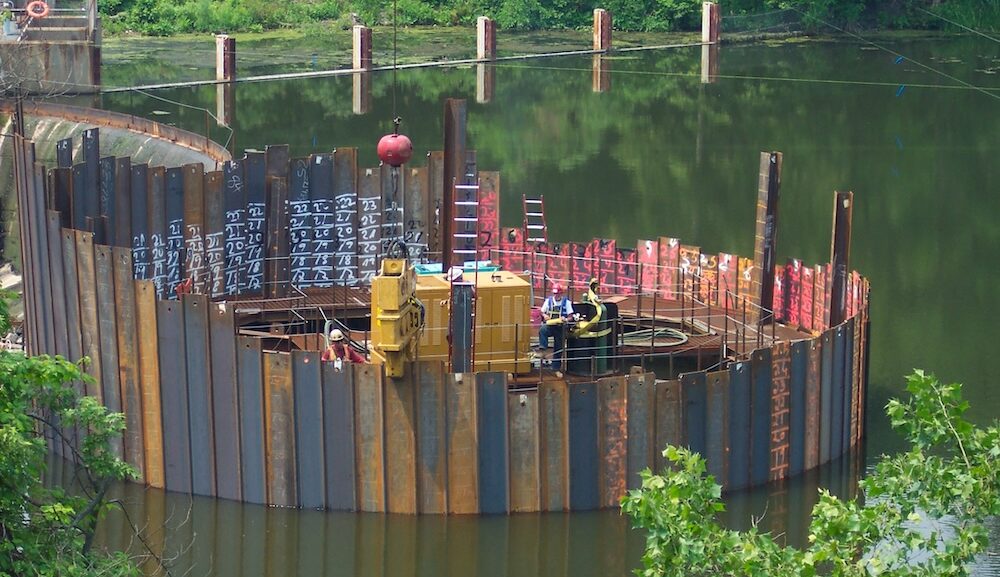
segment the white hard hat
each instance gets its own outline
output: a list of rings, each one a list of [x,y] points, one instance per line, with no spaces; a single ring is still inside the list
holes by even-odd
[[[463,268],[456,266],[452,266],[449,270],[447,274],[448,281],[456,281],[461,279],[463,275]]]
[[[344,340],[344,335],[340,329],[333,329],[330,333],[329,337],[331,341],[340,341]]]

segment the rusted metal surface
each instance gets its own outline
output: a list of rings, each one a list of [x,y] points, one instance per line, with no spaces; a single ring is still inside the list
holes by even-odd
[[[202,164],[188,164],[183,167],[183,215],[184,277],[189,279],[193,282],[192,291],[196,293],[206,293],[206,282],[207,278],[205,260],[205,206],[204,173]]]
[[[728,476],[729,455],[726,449],[728,445],[729,374],[727,370],[706,373],[706,384],[705,458],[707,462],[708,473],[714,476],[717,482],[724,484]]]
[[[640,472],[644,469],[654,467],[654,453],[663,449],[655,444],[655,375],[651,373],[642,374],[632,373],[627,376],[627,447],[626,488],[631,490],[641,486]]]
[[[322,366],[323,392],[323,415],[325,455],[326,504],[328,508],[333,510],[352,511],[357,509],[357,482],[355,470],[355,445],[356,441],[354,372],[349,365],[338,371],[334,362],[323,362]]]
[[[240,270],[240,291],[246,294],[262,294],[264,278],[265,224],[266,199],[265,186],[265,154],[261,152],[248,152],[243,164],[245,183],[244,189],[246,205],[245,248],[244,266]]]
[[[267,491],[267,503],[271,505],[292,507],[297,505],[297,482],[295,462],[296,449],[294,404],[290,355],[282,353],[264,353],[263,361],[265,442]]]
[[[117,212],[115,190],[116,163],[114,157],[99,158],[98,171],[99,215],[105,225],[103,233],[98,242],[105,245],[113,246],[117,243],[116,238],[117,232],[114,226]]]
[[[718,305],[718,258],[717,254],[700,253],[700,260],[699,269],[701,277],[699,288],[699,297],[702,302],[714,305]]]
[[[718,258],[718,305],[735,317],[734,313],[737,309],[738,296],[738,256],[726,253],[719,253]]]
[[[776,262],[775,248],[776,244],[782,158],[782,154],[778,152],[762,152],[760,156],[753,267],[752,272],[751,302],[762,307],[770,307],[773,300],[774,279]],[[750,316],[753,324],[760,320],[767,321],[770,315],[764,313],[761,319],[760,309],[753,307]]]
[[[830,301],[829,326],[833,327],[842,323],[848,316],[848,288],[853,206],[853,192],[835,192],[834,196],[833,219],[833,236],[831,246],[831,260],[832,276],[828,281],[831,286]]]
[[[500,243],[500,204],[501,182],[500,173],[492,171],[479,171],[480,184],[478,214],[479,239],[477,245],[479,251],[477,259],[482,260],[489,259],[491,250],[498,248]]]
[[[269,177],[267,187],[268,191],[267,204],[264,273],[264,294],[266,298],[281,298],[289,296],[289,234],[286,211],[288,188],[287,179],[276,177]]]
[[[50,266],[50,277],[52,289],[52,299],[51,304],[53,316],[53,323],[55,354],[59,354],[68,359],[72,359],[68,342],[68,328],[69,320],[66,305],[66,292],[60,221],[59,213],[50,209],[47,213],[47,228],[46,233],[48,238]]]
[[[121,387],[119,377],[119,367],[117,323],[118,317],[115,304],[115,285],[113,272],[114,260],[110,246],[97,245],[94,250],[94,259],[95,265],[98,332],[100,361],[99,381],[104,405],[112,412],[122,412]],[[113,454],[120,458],[124,456],[121,438],[116,438],[110,444]]]
[[[540,494],[539,461],[540,450],[539,443],[539,394],[536,390],[523,393],[507,395],[509,422],[510,512],[532,512],[541,510]]]
[[[141,117],[117,112],[86,107],[80,107],[46,101],[24,101],[25,115],[62,118],[77,122],[127,130],[144,134],[169,141],[205,154],[217,162],[223,162],[230,158],[230,153],[220,144],[216,143],[201,135],[172,126],[155,122]],[[70,154],[72,149],[71,139],[65,139],[70,142],[64,154]],[[65,156],[59,156],[59,166],[65,166]]]
[[[382,224],[381,183],[379,170],[369,168],[360,171],[358,178],[358,277],[361,282],[369,282],[377,272],[378,256],[381,251],[381,228]]]
[[[212,383],[209,333],[209,306],[208,296],[201,294],[184,295],[181,305],[184,310],[184,341],[189,401],[188,407],[190,432],[192,472],[192,489],[196,495],[216,496],[215,469],[215,450],[212,393]]]
[[[598,398],[596,382],[576,383],[569,386],[569,476],[570,507],[574,510],[586,510],[598,508],[600,502],[599,485],[598,428]]]
[[[851,318],[845,323],[844,352],[844,398],[843,439],[842,452],[849,451],[852,446],[853,434],[853,425],[856,415],[854,380],[855,326],[855,319]]]
[[[793,477],[798,475],[804,471],[806,431],[807,393],[807,386],[809,351],[810,341],[803,340],[791,343],[790,417],[789,434],[789,458],[788,476]],[[807,268],[802,270],[811,270]]]
[[[93,238],[93,234],[88,232],[76,231],[75,237],[79,286],[80,323],[81,331],[81,354],[90,357],[90,362],[87,367],[87,372],[95,379],[95,383],[87,387],[87,394],[95,397],[103,403],[103,393],[100,386],[102,358],[100,352],[99,325]]]
[[[770,349],[759,349],[753,352],[751,360],[751,440],[750,444],[751,452],[751,485],[756,486],[767,482],[770,470],[771,440],[771,425],[772,407],[771,403],[772,385],[772,357]]]
[[[751,364],[746,362],[731,363],[729,368],[728,413],[728,436],[726,444],[728,456],[728,473],[726,478],[725,489],[737,490],[748,486],[750,482],[751,436]]]
[[[336,250],[335,207],[333,184],[334,159],[332,154],[315,155],[310,165],[310,197],[312,202],[311,213],[313,234],[311,272],[315,286],[331,286],[335,279],[335,254]]]
[[[681,245],[679,251],[679,264],[681,277],[679,287],[683,290],[683,294],[690,298],[699,294],[700,284],[698,276],[700,271],[700,260],[701,251],[700,247],[688,245]]]
[[[599,469],[598,482],[600,507],[614,507],[625,493],[628,461],[628,427],[626,411],[627,387],[625,377],[617,376],[598,380],[596,384],[598,416],[597,430],[598,438]]]
[[[441,240],[445,230],[442,211],[443,207],[445,168],[445,155],[443,151],[432,151],[427,154],[428,184],[429,188],[427,201],[428,213],[428,250],[431,254],[438,255],[442,252]]]
[[[296,449],[295,458],[298,483],[298,506],[311,509],[324,509],[326,492],[324,448],[324,429],[320,352],[292,351],[292,371]]]
[[[151,206],[149,196],[149,173],[147,164],[130,166],[131,217],[130,221],[132,258],[134,267],[133,276],[137,279],[145,279],[150,278],[152,271],[151,260],[152,242],[150,236],[150,228],[149,217]]]
[[[356,471],[358,508],[362,511],[383,513],[386,509],[384,453],[384,434],[383,385],[381,368],[373,365],[352,365],[350,369],[354,370],[355,396]]]
[[[126,419],[126,428],[124,432],[124,452],[126,461],[138,470],[140,480],[144,480],[145,458],[143,439],[144,434],[142,392],[140,384],[140,374],[135,282],[132,278],[133,267],[130,248],[113,248],[113,266],[117,324],[118,367],[121,390],[121,406]]]
[[[225,270],[224,291],[226,295],[236,295],[245,286],[247,272],[245,266],[248,236],[246,222],[248,206],[244,187],[245,179],[243,159],[227,162],[223,167],[223,175],[224,245],[224,266]]]
[[[416,377],[413,365],[409,364],[403,378],[386,378],[384,387],[385,441],[385,467],[387,506],[387,512],[413,514],[417,512],[416,449],[416,432],[417,418],[415,406]]]
[[[309,174],[311,163],[316,159],[315,155],[308,158],[296,158],[291,160],[288,196],[289,274],[291,282],[297,286],[303,286],[312,280],[311,267],[311,256],[313,237],[312,211],[309,188],[310,184]]]
[[[184,223],[185,201],[183,184],[184,180],[184,168],[167,168],[165,175],[165,187],[164,196],[166,231],[164,294],[165,298],[176,298],[176,286],[185,278],[184,261]]]
[[[157,331],[161,390],[162,424],[166,489],[189,494],[192,488],[191,471],[191,451],[188,402],[187,375],[186,370],[179,370],[179,356],[182,360],[185,349],[183,313],[182,305],[174,301],[158,300],[157,304]]]
[[[136,327],[138,339],[139,383],[142,399],[142,432],[145,461],[145,480],[148,485],[159,488],[165,488],[161,392],[160,388],[158,326],[155,290],[152,281],[140,280],[134,282],[134,291],[136,307]]]
[[[357,184],[357,148],[338,148],[334,154],[333,190],[334,194],[334,235],[335,277],[340,284],[353,285],[357,283],[357,233],[358,229]]]
[[[132,217],[131,170],[131,159],[128,157],[114,158],[114,174],[113,193],[114,217],[111,223],[111,228],[114,232],[114,247],[131,247],[133,242],[131,224]]]
[[[814,469],[820,462],[821,403],[821,386],[822,372],[821,368],[822,350],[822,338],[815,338],[808,341],[807,362],[805,388],[805,420],[804,443],[804,470]]]
[[[541,509],[547,511],[563,511],[569,509],[569,425],[568,404],[569,392],[566,382],[562,380],[541,382],[538,389],[539,403],[539,429],[540,495]]]
[[[687,373],[681,375],[681,407],[682,429],[685,439],[685,444],[690,450],[705,455],[706,451],[707,403],[706,379],[704,373]]]
[[[833,406],[834,402],[833,383],[834,337],[835,329],[828,329],[821,337],[822,349],[820,372],[820,423],[819,460],[818,464],[826,464],[833,456],[831,452],[831,430],[833,425],[834,415]]]
[[[165,293],[167,254],[166,249],[167,237],[166,218],[165,185],[166,179],[164,167],[153,167],[148,170],[148,228],[150,252],[150,271],[149,278],[153,281],[156,288],[158,298],[164,298]]]
[[[659,237],[659,254],[658,285],[660,288],[660,295],[666,298],[676,298],[678,287],[679,252],[680,242],[677,238]]]
[[[470,514],[479,512],[478,486],[478,440],[476,380],[474,374],[456,374],[445,379],[448,465],[448,512],[452,514]]]
[[[655,292],[657,285],[657,268],[659,253],[658,241],[641,239],[637,240],[636,251],[636,255],[638,267],[638,279],[642,292],[651,293]]]
[[[447,513],[447,460],[445,398],[445,376],[443,363],[439,361],[418,362],[414,365],[417,376],[416,398],[417,428],[416,474],[418,510],[422,513]]]
[[[211,395],[217,496],[227,499],[240,500],[242,496],[241,477],[239,401],[235,325],[232,307],[227,303],[209,303],[208,309],[211,381]]]
[[[214,298],[224,295],[225,275],[225,217],[223,187],[223,174],[219,171],[204,174],[204,193],[205,225],[203,230],[205,266],[204,292]]]
[[[476,388],[476,420],[478,432],[478,477],[479,509],[482,514],[498,514],[507,513],[509,506],[509,490],[508,486],[509,470],[507,396],[506,373],[496,372],[481,372],[475,374]]]
[[[849,407],[849,403],[845,404],[845,394],[849,394],[849,388],[845,382],[846,336],[846,327],[842,324],[831,329],[833,333],[833,347],[831,377],[832,388],[830,438],[830,458],[834,459],[841,455],[844,449],[844,428],[845,414]]]
[[[429,189],[429,176],[427,167],[411,167],[406,169],[407,175],[405,179],[405,191],[403,195],[404,223],[403,239],[407,246],[407,251],[410,259],[425,259],[428,251],[428,230],[429,214],[426,200]]]
[[[243,500],[251,503],[260,504],[267,503],[267,485],[265,469],[265,442],[263,356],[260,339],[249,337],[238,337],[237,344],[238,378],[239,388],[240,446]]]
[[[684,441],[684,435],[682,431],[682,407],[680,401],[680,381],[675,379],[670,381],[657,381],[655,388],[655,400],[656,404],[655,419],[655,443],[657,450],[654,456],[654,469],[660,472],[667,463],[661,452],[668,444],[677,446],[681,446]]]
[[[616,248],[617,250],[616,241],[612,239],[596,239],[593,241],[594,253],[594,257],[598,260],[594,263],[596,268],[595,273],[600,282],[601,286],[607,290],[611,287],[617,287],[617,268],[613,263],[616,259],[617,255]]]
[[[83,165],[83,186],[79,188],[75,187],[75,191],[84,192],[84,216],[96,220],[100,215],[100,209],[99,166],[100,160],[99,129],[93,128],[84,130],[82,137],[82,145],[80,151],[82,155],[81,161]]]
[[[450,264],[454,261],[452,250],[454,229],[453,216],[453,184],[461,181],[464,175],[464,167],[466,148],[466,130],[467,114],[466,101],[458,99],[446,99],[444,107],[444,160],[441,203],[439,212],[441,225],[440,243],[443,263]]]
[[[770,448],[770,480],[779,480],[788,476],[789,463],[790,441],[789,435],[791,422],[790,416],[791,394],[791,352],[789,342],[780,342],[772,349],[771,378],[771,400],[770,413],[771,417],[770,428],[771,433]]]

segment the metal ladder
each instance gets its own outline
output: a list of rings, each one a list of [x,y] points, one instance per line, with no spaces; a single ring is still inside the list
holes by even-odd
[[[478,178],[474,184],[463,184],[453,183],[453,231],[453,261],[450,265],[461,266],[465,261],[477,261],[479,237],[479,194],[480,186]]]
[[[547,242],[547,227],[545,218],[544,203],[544,194],[537,199],[529,198],[522,194],[522,199],[524,218],[525,241],[530,242]]]

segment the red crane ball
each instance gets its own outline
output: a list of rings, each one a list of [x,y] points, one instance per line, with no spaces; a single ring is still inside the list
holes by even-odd
[[[412,144],[410,140],[406,135],[393,133],[383,136],[380,140],[377,147],[377,152],[378,156],[381,161],[394,167],[398,167],[409,161],[412,156]]]

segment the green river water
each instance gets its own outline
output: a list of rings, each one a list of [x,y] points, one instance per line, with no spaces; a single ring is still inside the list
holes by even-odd
[[[832,191],[850,189],[856,196],[851,266],[872,280],[872,333],[868,438],[864,453],[775,487],[727,496],[730,524],[747,526],[751,513],[795,542],[802,539],[818,484],[844,494],[872,457],[899,447],[880,412],[889,397],[901,393],[904,373],[918,366],[947,380],[963,382],[973,418],[983,423],[1000,414],[1000,395],[995,395],[996,367],[987,361],[1000,337],[1000,265],[1000,43],[972,36],[940,38],[881,38],[874,44],[857,39],[795,41],[722,46],[717,82],[700,82],[701,48],[681,48],[617,54],[610,59],[610,90],[594,93],[590,55],[503,62],[495,65],[495,93],[489,103],[477,103],[475,66],[399,71],[395,101],[418,159],[429,150],[441,150],[444,98],[468,99],[468,146],[478,151],[479,168],[502,172],[501,220],[504,227],[521,224],[520,194],[545,195],[550,238],[564,241],[606,237],[634,246],[635,239],[669,235],[710,250],[752,255],[758,152],[777,149],[784,153],[778,240],[778,257],[800,257],[810,264],[829,260]],[[388,575],[624,576],[640,564],[643,540],[616,511],[472,518],[330,513],[273,509],[174,495],[130,485],[121,491],[135,521],[154,532],[154,546],[174,560],[174,575]],[[330,150],[336,146],[359,146],[361,162],[374,166],[377,137],[390,129],[394,101],[391,72],[373,76],[371,106],[366,114],[353,114],[350,76],[237,84],[232,140],[239,149],[289,143],[294,156]],[[206,115],[217,110],[215,86],[149,92],[104,95],[100,106],[172,122],[225,143],[231,134]],[[208,78],[212,69],[183,67],[168,57],[117,58],[109,47],[105,84]],[[104,544],[118,548],[131,542],[120,515],[111,515],[100,538]],[[979,562],[977,574],[1000,575],[1000,562],[994,554]],[[252,49],[240,74],[275,72],[276,68],[253,64]],[[295,60],[308,70],[309,57]]]

